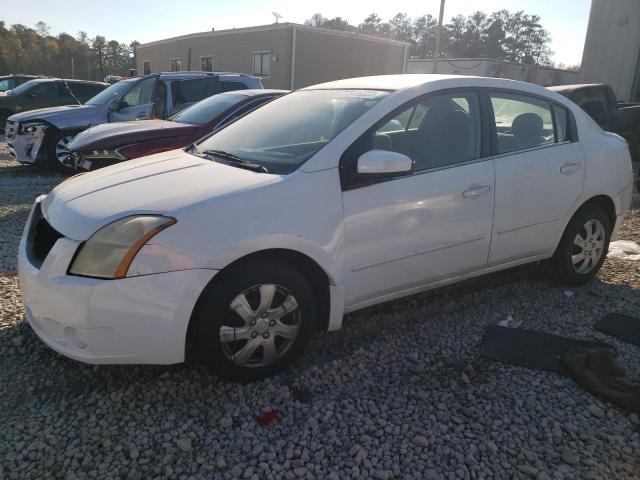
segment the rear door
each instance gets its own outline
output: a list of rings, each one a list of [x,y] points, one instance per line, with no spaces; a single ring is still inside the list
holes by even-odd
[[[584,155],[576,136],[571,115],[566,109],[543,98],[504,91],[492,91],[490,95],[494,119],[495,171],[496,177],[494,222],[489,263],[501,263],[551,252],[555,249],[555,242],[565,226],[564,220],[582,193],[584,176]]]
[[[110,122],[148,119],[152,117],[154,93],[157,81],[157,77],[152,77],[142,79],[133,85],[127,92],[120,101],[118,109],[110,113]]]

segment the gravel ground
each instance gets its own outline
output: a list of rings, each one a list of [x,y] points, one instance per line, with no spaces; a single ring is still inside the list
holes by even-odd
[[[607,260],[597,280],[566,298],[561,287],[549,280],[543,267],[529,266],[378,306],[347,316],[342,332],[315,335],[302,359],[289,372],[254,384],[231,384],[211,376],[195,361],[171,367],[135,366],[120,367],[84,365],[57,355],[38,340],[25,323],[15,272],[15,256],[19,236],[33,198],[55,186],[63,177],[44,175],[8,160],[0,143],[0,478],[256,478],[496,479],[517,478],[640,478],[640,418],[597,399],[562,376],[494,363],[479,356],[478,347],[483,328],[511,316],[525,327],[578,338],[607,340],[619,349],[620,361],[636,380],[640,380],[640,349],[594,332],[593,322],[610,311],[640,312],[640,263]],[[635,197],[634,206],[621,231],[621,238],[640,243],[640,197]],[[279,415],[274,423],[261,427],[256,417],[274,409]]]

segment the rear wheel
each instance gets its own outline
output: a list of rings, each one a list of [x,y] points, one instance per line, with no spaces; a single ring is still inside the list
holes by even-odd
[[[227,273],[217,281],[214,287],[206,290],[193,319],[192,340],[199,356],[210,370],[222,377],[237,381],[247,381],[265,377],[286,368],[302,351],[310,336],[315,320],[315,299],[308,282],[300,272],[285,262],[260,260],[244,264]]]
[[[553,259],[554,266],[561,279],[570,284],[578,285],[586,283],[594,278],[605,260],[608,249],[612,227],[608,216],[602,209],[596,206],[587,206],[578,211],[570,221],[564,233]]]

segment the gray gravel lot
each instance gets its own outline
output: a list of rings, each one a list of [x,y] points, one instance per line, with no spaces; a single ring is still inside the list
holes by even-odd
[[[0,479],[29,478],[374,478],[478,479],[487,478],[640,478],[640,417],[604,403],[559,375],[498,364],[479,357],[478,344],[484,327],[512,316],[526,327],[578,338],[607,340],[619,349],[620,361],[636,380],[640,380],[640,349],[595,332],[591,325],[605,313],[617,311],[640,314],[640,262],[607,261],[597,280],[566,297],[541,266],[525,267],[378,306],[347,316],[342,332],[315,335],[302,359],[289,372],[254,384],[236,385],[212,377],[194,360],[178,366],[92,367],[61,357],[40,343],[25,322],[15,271],[15,255],[22,227],[34,197],[51,189],[64,177],[43,174],[10,161],[0,142]],[[640,243],[640,197],[635,197],[634,208],[621,230],[621,238]],[[257,416],[275,408],[280,418],[269,426],[258,425]]]

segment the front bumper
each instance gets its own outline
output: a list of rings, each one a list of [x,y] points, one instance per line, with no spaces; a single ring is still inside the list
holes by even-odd
[[[115,280],[103,280],[67,275],[67,270],[80,242],[63,237],[57,240],[39,268],[31,261],[27,250],[30,246],[28,239],[36,210],[35,206],[30,215],[19,246],[18,271],[26,318],[34,331],[44,343],[62,355],[87,363],[98,364],[171,364],[183,361],[188,323],[198,297],[217,271],[202,269],[176,271]]]
[[[24,163],[35,164],[36,162],[45,138],[45,128],[37,128],[35,132],[31,133],[16,133],[12,139],[8,140],[10,155],[19,161]]]

